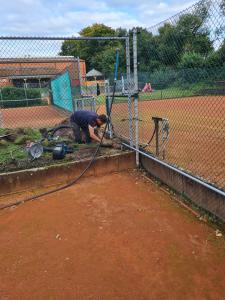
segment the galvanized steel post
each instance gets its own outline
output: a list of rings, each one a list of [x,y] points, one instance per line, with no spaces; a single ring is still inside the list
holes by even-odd
[[[134,79],[135,93],[138,93],[138,71],[137,54],[137,30],[135,27],[133,30],[133,61],[134,75]]]
[[[135,139],[136,157],[136,164],[139,168],[139,127],[138,108],[138,86],[137,59],[137,30],[135,27],[133,30],[133,59],[134,77],[134,85],[135,89],[134,102],[135,122]]]
[[[131,74],[130,67],[130,49],[129,34],[126,38],[126,65],[127,75],[127,79],[130,80],[130,72]]]
[[[133,146],[133,130],[132,113],[132,105],[131,88],[131,78],[130,61],[130,51],[129,34],[126,38],[126,60],[127,76],[127,80],[128,98],[128,111],[129,129],[129,136],[130,146]]]
[[[81,58],[77,57],[78,72],[79,87],[80,91],[80,95],[82,95],[82,79],[81,74],[80,63],[80,59]]]
[[[136,156],[136,164],[138,168],[139,166],[139,151],[138,153],[139,149],[139,126],[138,109],[138,94],[137,92],[134,96],[134,105],[135,121],[135,140]]]

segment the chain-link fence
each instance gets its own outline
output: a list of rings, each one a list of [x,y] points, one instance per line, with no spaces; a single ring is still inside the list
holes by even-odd
[[[225,103],[225,2],[218,0],[211,1],[203,0],[177,15],[161,23],[146,30],[141,29],[138,34],[138,77],[139,99],[139,142],[145,149],[163,160],[216,186],[221,189],[225,189],[225,157],[224,153],[225,145],[224,129]]]
[[[99,114],[106,113],[106,98],[112,99],[112,88],[114,76],[114,68],[116,49],[120,50],[120,58],[119,77],[123,82],[124,92],[127,87],[126,82],[127,74],[130,74],[129,55],[129,37],[98,37],[76,38],[46,38],[0,37],[0,172],[40,166],[52,163],[52,158],[48,151],[44,151],[43,155],[38,159],[33,159],[28,152],[32,144],[43,140],[43,132],[59,125],[70,124],[70,115],[77,110],[92,110]],[[79,148],[74,142],[72,129],[67,129],[62,139],[65,140],[65,136],[69,136],[75,150]],[[113,110],[113,116],[122,115],[116,104]],[[76,150],[73,155],[68,155],[69,160],[77,159]],[[106,52],[107,56],[98,56],[98,49]],[[123,132],[129,133],[129,128],[122,124]],[[77,56],[86,48],[86,53],[81,54],[82,58]],[[52,146],[46,140],[45,148]],[[123,84],[118,84],[116,92],[118,94],[118,86]],[[88,151],[90,156],[93,151]],[[57,140],[54,144],[61,142]],[[123,102],[127,101],[124,97]]]
[[[116,48],[120,48],[120,65],[109,129],[113,133],[130,143],[133,149],[140,147],[141,150],[178,170],[183,171],[220,190],[225,190],[224,168],[225,164],[224,150],[225,146],[224,131],[225,99],[225,0],[202,0],[188,9],[149,29],[137,28],[126,37],[80,38],[0,38],[0,172],[44,165],[51,162],[51,158],[47,152],[40,159],[32,160],[26,151],[32,143],[41,140],[44,129],[67,123],[72,112],[79,109],[86,109],[106,113],[113,96],[114,68]],[[133,33],[133,45],[128,44]],[[72,132],[67,130],[65,135],[72,136]],[[72,154],[70,160],[76,159]],[[95,48],[95,55],[91,52]],[[192,197],[198,198],[198,194]]]

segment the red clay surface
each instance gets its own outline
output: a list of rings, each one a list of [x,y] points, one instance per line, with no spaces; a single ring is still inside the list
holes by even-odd
[[[166,147],[166,161],[176,165],[195,175],[199,176],[225,190],[224,169],[225,171],[225,158],[224,154],[225,144],[224,132],[225,100],[225,96],[209,96],[207,97],[196,97],[158,100],[150,101],[143,101],[139,102],[139,141],[144,144],[148,142],[153,132],[153,124],[152,117],[155,116],[169,119],[170,129],[170,133],[169,140]],[[128,117],[128,110],[127,103],[119,103],[113,106],[113,122],[116,132],[127,137],[129,136]],[[147,149],[155,154],[155,139]],[[160,156],[162,158],[162,151]]]
[[[13,108],[7,109],[0,109],[0,113],[1,117],[0,122],[0,127],[7,128],[22,128],[27,127],[38,128],[52,126],[56,125],[63,121],[68,115],[64,111],[52,106],[36,106],[32,107]]]
[[[224,239],[216,237],[214,229],[199,221],[153,184],[148,182],[135,172],[106,175],[102,177],[93,177],[82,180],[79,184],[61,192],[47,196],[41,200],[28,203],[15,208],[5,210],[0,212],[0,242],[1,246],[0,257],[0,300],[19,299],[38,299],[42,300],[57,299],[105,299],[109,300],[180,299],[184,300],[197,299],[224,299],[225,281],[224,275],[225,265],[225,246]]]

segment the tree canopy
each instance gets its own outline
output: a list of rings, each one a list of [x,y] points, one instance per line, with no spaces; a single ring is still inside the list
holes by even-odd
[[[209,1],[205,1],[196,6],[194,11],[182,14],[176,20],[176,22],[167,22],[156,28],[155,33],[145,28],[138,28],[138,58],[139,70],[143,72],[153,72],[157,70],[180,68],[207,67],[207,68],[224,64],[225,48],[225,42],[220,47],[216,47],[212,38],[209,26],[207,26],[207,19],[209,16]],[[86,60],[87,70],[94,68],[106,75],[112,74],[115,60],[115,52],[116,48],[120,48],[120,54],[122,71],[125,71],[126,62],[125,57],[125,45],[124,41],[115,40],[111,41],[97,41],[93,40],[89,41],[82,41],[67,40],[62,45],[60,55],[71,55]],[[79,33],[81,37],[85,37],[124,36],[128,35],[132,36],[132,32],[122,28],[114,29],[103,24],[94,24],[82,29]],[[221,0],[221,13],[224,14],[225,0]],[[132,42],[131,44],[131,57],[132,59]]]
[[[124,48],[120,41],[88,40],[90,41],[84,40],[77,41],[71,40],[66,40],[62,45],[60,55],[71,55],[75,57],[79,57],[86,61],[87,70],[94,68],[105,74],[108,74],[112,72],[115,60],[115,52],[118,47],[121,51],[121,57],[122,61],[121,65],[124,64],[125,59]],[[115,30],[103,24],[94,24],[82,29],[79,33],[81,37],[112,37],[120,35],[124,35],[122,29]]]

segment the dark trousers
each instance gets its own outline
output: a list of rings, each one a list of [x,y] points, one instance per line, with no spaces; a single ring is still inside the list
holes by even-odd
[[[89,129],[87,128],[83,128],[79,126],[79,125],[74,122],[71,122],[72,128],[73,126],[73,131],[75,139],[76,144],[77,143],[81,143],[83,142],[82,137],[82,133],[83,133],[85,141],[86,144],[87,142],[87,144],[91,142],[90,134],[89,133]]]

